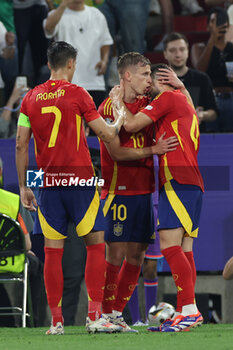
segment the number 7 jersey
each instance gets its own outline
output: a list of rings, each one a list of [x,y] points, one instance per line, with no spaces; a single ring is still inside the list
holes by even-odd
[[[70,173],[83,179],[88,179],[92,177],[94,173],[83,127],[82,119],[84,118],[87,123],[100,117],[96,109],[92,99],[85,89],[64,80],[49,80],[43,84],[37,86],[32,90],[29,91],[22,101],[21,111],[18,125],[31,127],[34,136],[35,146],[35,154],[38,167],[47,173],[51,172]]]
[[[104,180],[104,185],[101,192],[101,198],[105,199],[108,193],[120,195],[136,195],[152,193],[155,191],[154,176],[153,157],[144,158],[139,160],[129,161],[113,161],[103,142],[100,142],[101,158],[101,163],[102,177]],[[150,125],[136,133],[129,133],[125,131],[123,126],[119,132],[120,144],[121,147],[137,148],[142,148],[150,146],[153,144],[154,125]],[[110,98],[103,101],[98,110],[99,112],[106,121],[110,122],[114,120],[112,112],[112,102]],[[126,103],[127,108],[134,114],[135,114],[145,107],[148,103],[148,99],[145,97],[140,97],[133,103]]]
[[[166,131],[166,138],[173,136],[176,136],[179,142],[179,146],[177,146],[175,151],[169,152],[159,157],[159,176],[160,188],[168,181],[173,179],[182,184],[198,185],[203,191],[204,189],[203,182],[198,165],[197,156],[199,149],[199,144],[200,138],[198,120],[196,113],[191,103],[184,94],[177,90],[167,91],[160,94],[147,106],[140,111],[150,117],[155,123],[155,127],[156,141]]]

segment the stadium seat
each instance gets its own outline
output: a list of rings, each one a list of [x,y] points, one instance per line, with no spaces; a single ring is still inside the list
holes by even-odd
[[[26,328],[26,317],[29,317],[30,325],[33,328],[33,317],[30,287],[28,279],[28,261],[26,253],[24,234],[18,222],[6,215],[0,213],[0,283],[21,283],[23,286],[23,293],[21,306],[0,306],[0,316],[8,316],[12,315],[17,316],[21,316],[22,320],[22,327]],[[18,288],[15,290],[18,295]],[[27,312],[27,304],[28,306],[29,312]]]

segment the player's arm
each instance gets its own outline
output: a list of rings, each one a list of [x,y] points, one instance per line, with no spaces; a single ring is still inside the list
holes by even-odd
[[[103,142],[108,143],[110,142],[117,136],[124,121],[124,115],[120,110],[116,117],[114,122],[110,124],[107,124],[104,119],[100,116],[100,117],[92,121],[88,122],[89,127],[90,127]]]
[[[105,145],[111,157],[115,161],[125,161],[136,160],[149,157],[156,154],[161,155],[167,152],[174,151],[179,144],[176,137],[171,137],[164,140],[165,132],[159,139],[157,143],[149,147],[141,148],[136,148],[122,147],[120,144],[120,139],[118,135],[113,141]]]
[[[227,280],[233,279],[233,257],[231,257],[227,262],[224,268],[223,273],[223,278]]]
[[[22,126],[18,124],[16,138],[16,166],[18,175],[18,179],[20,192],[21,201],[24,207],[32,211],[36,211],[34,205],[37,205],[36,200],[33,193],[31,189],[26,187],[26,171],[28,164],[28,151],[29,143],[32,132],[30,127]],[[20,118],[19,121],[20,123]]]
[[[114,117],[115,119],[119,117],[119,113],[120,114],[124,115],[124,127],[127,132],[136,132],[149,125],[153,122],[146,114],[140,112],[134,115],[130,112],[124,103],[123,99],[124,93],[123,79],[122,81],[121,79],[120,85],[114,86],[111,91],[109,95],[112,101],[112,105]]]

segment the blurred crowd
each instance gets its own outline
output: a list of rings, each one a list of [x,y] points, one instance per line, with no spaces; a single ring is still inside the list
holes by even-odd
[[[106,96],[110,88],[119,82],[117,71],[117,60],[120,55],[126,52],[135,51],[147,55],[148,51],[160,52],[160,56],[153,56],[153,63],[158,63],[163,52],[163,62],[167,62],[188,87],[194,102],[199,120],[201,132],[233,132],[233,0],[224,1],[220,0],[131,0],[116,1],[110,0],[0,0],[0,127],[0,138],[15,137],[17,117],[21,101],[28,89],[49,79],[46,52],[50,40],[63,40],[68,42],[78,49],[78,65],[72,82],[84,87],[94,99],[97,108]],[[190,44],[188,39],[181,33],[174,33],[174,19],[176,15],[183,16],[190,16],[190,21],[198,16],[206,16],[206,42],[201,42],[203,36],[198,37]],[[152,47],[147,38],[152,38],[160,34],[160,40]],[[205,84],[207,91],[203,87],[203,78]],[[186,73],[193,74],[187,78]]]

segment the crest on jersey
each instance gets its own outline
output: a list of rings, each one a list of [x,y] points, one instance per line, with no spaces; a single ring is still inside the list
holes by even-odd
[[[115,223],[113,229],[115,230],[113,231],[114,235],[118,237],[122,235],[123,233],[123,225],[118,222],[116,225]]]

